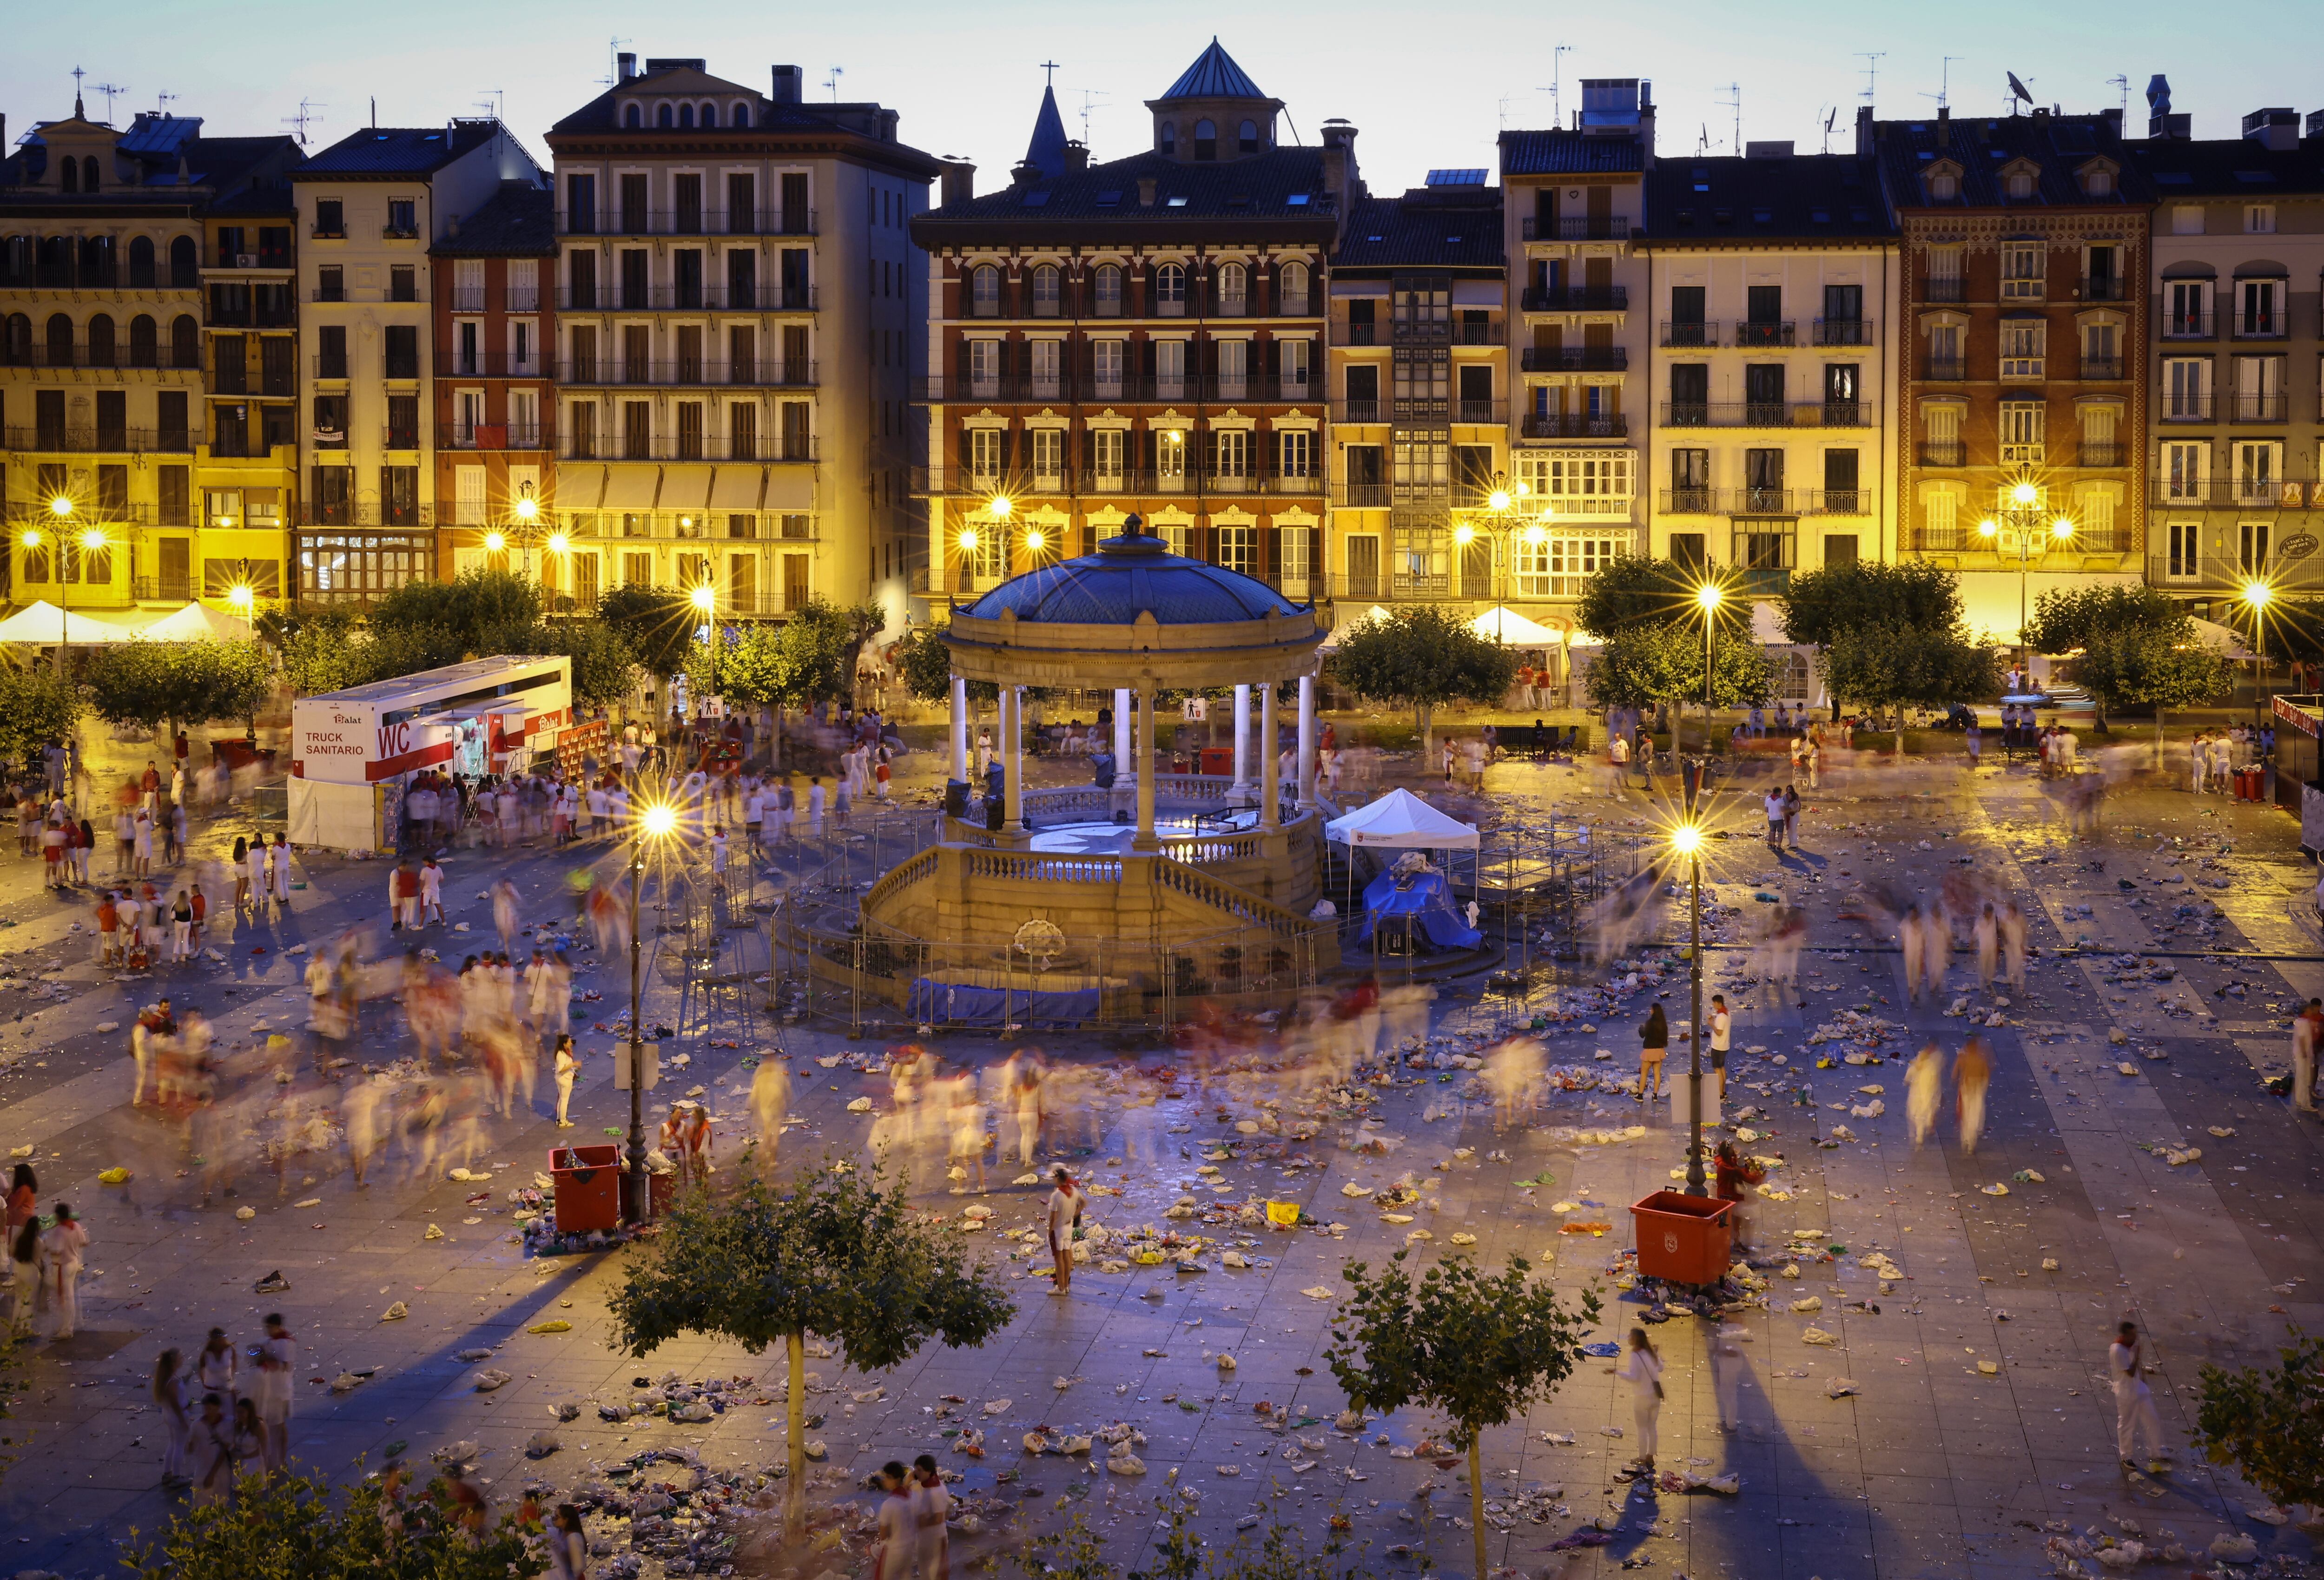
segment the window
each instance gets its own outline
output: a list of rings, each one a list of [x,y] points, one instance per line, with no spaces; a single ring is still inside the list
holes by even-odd
[[[1158,125],[1157,142],[1157,151],[1167,155],[1175,154],[1176,128],[1174,121],[1164,121]]]
[[[2206,442],[2165,441],[2161,446],[2160,469],[2163,498],[2166,502],[2202,503],[2209,480],[2209,444]]]
[[[1860,453],[1855,448],[1831,448],[1823,453],[1822,508],[1826,513],[1847,514],[1865,513],[1867,501],[1860,487]]]
[[[2284,381],[2285,359],[2279,356],[2239,356],[2235,359],[2236,402],[2232,419],[2237,422],[2281,422],[2285,418]]]
[[[1034,399],[1051,400],[1058,398],[1062,385],[1060,372],[1063,347],[1057,340],[1031,341],[1026,345],[1030,365],[1030,393]]]
[[[1216,398],[1225,400],[1238,400],[1247,398],[1249,391],[1249,355],[1251,344],[1246,340],[1216,340],[1213,345],[1216,372]]]
[[[966,342],[969,377],[973,390],[990,396],[996,392],[1001,374],[1002,343],[997,340],[979,339]]]
[[[1240,524],[1216,525],[1213,533],[1216,555],[1215,563],[1222,567],[1248,575],[1255,574],[1257,569],[1256,547],[1257,529],[1254,526]]]
[[[1118,340],[1099,340],[1092,343],[1092,364],[1094,397],[1110,400],[1120,398],[1122,394],[1124,342]]]
[[[989,264],[977,266],[971,271],[970,316],[979,317],[997,317],[1001,312],[1001,271],[997,267]]]
[[[1315,435],[1312,430],[1290,429],[1277,432],[1277,473],[1286,479],[1308,479],[1315,476]]]
[[[2005,380],[2042,380],[2043,376],[2047,322],[2040,318],[2015,317],[2003,320],[2000,326],[2000,377]]]
[[[384,234],[396,237],[411,237],[417,234],[416,214],[416,203],[415,199],[389,199],[387,206],[387,220]]]
[[[1177,263],[1167,263],[1157,268],[1154,273],[1156,301],[1154,310],[1157,316],[1181,317],[1185,314],[1186,271]]]
[[[1094,271],[1093,289],[1094,316],[1102,317],[1119,317],[1122,311],[1123,271],[1120,266],[1109,263],[1101,265]]]
[[[1854,426],[1861,419],[1860,402],[1861,399],[1860,363],[1830,363],[1823,366],[1823,420],[1826,426]]]
[[[999,487],[1002,470],[1002,452],[1005,436],[1002,430],[986,427],[970,430],[968,434],[972,482],[977,488],[990,490]]]
[[[407,325],[384,326],[383,333],[384,359],[383,376],[390,379],[411,380],[420,377],[419,364],[418,326]]]
[[[1789,510],[1789,494],[1785,483],[1785,452],[1780,448],[1757,447],[1744,451],[1745,476],[1743,509],[1752,513],[1782,512]]]
[[[1276,550],[1275,580],[1280,588],[1295,596],[1305,595],[1313,574],[1314,529],[1304,525],[1286,525],[1276,530]]]
[[[1213,475],[1218,482],[1228,487],[1246,486],[1251,475],[1251,433],[1245,429],[1217,430],[1211,436],[1214,448]]]
[[[2080,352],[2081,359],[2080,376],[2084,379],[2109,379],[2121,377],[2120,326],[2112,321],[2095,321],[2082,326]]]
[[[1933,247],[1927,254],[1926,299],[1934,302],[1956,302],[1963,299],[1963,249],[1957,246]]]
[[[1037,266],[1032,272],[1032,312],[1035,317],[1057,317],[1060,310],[1061,272],[1056,265],[1046,263]]]
[[[1260,145],[1260,136],[1259,129],[1255,122],[1246,119],[1240,124],[1238,137],[1238,152],[1246,155],[1259,152]]]
[[[1156,399],[1170,400],[1182,398],[1186,394],[1185,382],[1187,343],[1182,340],[1166,340],[1148,343],[1155,360]]]
[[[1939,550],[1958,549],[1962,547],[1960,524],[1961,498],[1958,484],[1941,484],[1932,487],[1923,495],[1922,508],[1922,548]]]
[[[1665,509],[1675,513],[1708,513],[1711,509],[1709,449],[1688,447],[1670,451],[1669,491]]]
[[[2164,315],[2163,332],[2166,337],[2208,338],[2211,332],[2212,296],[2216,282],[2209,279],[2168,280],[2164,282]]]
[[[2236,441],[2232,447],[2233,481],[2236,503],[2275,503],[2282,476],[2282,443],[2276,440]]]
[[[997,529],[964,533],[962,540],[962,573],[973,585],[982,586],[996,583],[1007,575],[1007,547],[1005,535]]]
[[[1197,121],[1194,132],[1194,158],[1199,161],[1213,161],[1216,157],[1216,128],[1213,121],[1204,118]]]
[[[1221,266],[1218,274],[1218,312],[1223,315],[1241,316],[1249,312],[1249,271],[1240,262],[1230,262]]]
[[[2022,169],[2010,171],[2005,179],[2007,197],[2014,201],[2030,199],[2035,193],[2036,178],[2034,172]]]
[[[2210,359],[2204,357],[2165,358],[2163,363],[2164,420],[2208,420],[2211,418],[2210,384]]]
[[[2093,198],[2109,196],[2113,191],[2113,173],[2104,169],[2091,169],[2083,173],[2082,185],[2085,195]]]
[[[2172,234],[2179,235],[2198,235],[2205,234],[2205,212],[2201,205],[2184,204],[2172,207],[2171,228]]]
[[[1034,429],[1030,435],[1034,481],[1037,488],[1053,491],[1062,488],[1064,442],[1064,432],[1056,428]]]
[[[1310,381],[1313,344],[1306,339],[1278,339],[1273,342],[1277,361],[1277,375],[1283,398],[1293,400],[1303,398]]]
[[[1305,262],[1296,260],[1282,263],[1277,272],[1278,294],[1277,311],[1285,314],[1304,315],[1311,311],[1308,301],[1311,277],[1309,268]]]
[[[2246,279],[2236,282],[2235,334],[2244,337],[2280,337],[2286,333],[2285,304],[2287,281],[2274,279]]]
[[[1628,515],[1633,491],[1632,451],[1591,451],[1521,450],[1513,458],[1517,477],[1550,514],[1560,516]]]
[[[1959,195],[1959,178],[1950,171],[1941,170],[1931,174],[1928,183],[1930,198],[1934,202],[1947,202],[1954,200]]]
[[[1089,436],[1096,486],[1101,489],[1118,490],[1123,485],[1125,466],[1126,434],[1117,427],[1093,430]]]
[[[2081,489],[2077,495],[2075,541],[2087,552],[2108,552],[2116,548],[2117,492],[2115,484],[2097,484]]]
[[[2167,525],[2166,576],[2171,579],[2191,580],[2200,576],[2200,524],[2193,522],[2172,522]]]
[[[318,199],[316,205],[314,229],[314,234],[318,237],[343,237],[345,234],[344,211],[343,201],[339,199]]]
[[[2001,248],[2002,276],[2001,295],[2003,299],[2039,299],[2043,296],[2046,253],[2043,243],[2037,241],[2004,242]]]
[[[391,268],[389,300],[398,302],[415,302],[419,299],[416,287],[417,274],[416,266],[395,266]]]
[[[2276,212],[2274,205],[2246,205],[2244,210],[2244,232],[2252,234],[2271,234],[2276,232]]]
[[[1159,486],[1175,490],[1183,487],[1185,473],[1185,439],[1182,430],[1163,430],[1156,435],[1157,473]]]
[[[2004,400],[1999,407],[2000,462],[2004,464],[2042,464],[2044,459],[2045,406],[2039,400]]]
[[[2238,523],[2238,574],[2246,576],[2258,576],[2266,574],[2271,552],[2272,523],[2262,520]]]

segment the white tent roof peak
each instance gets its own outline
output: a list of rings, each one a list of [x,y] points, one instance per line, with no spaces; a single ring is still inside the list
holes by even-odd
[[[52,646],[64,642],[90,645],[128,641],[135,634],[127,628],[77,612],[68,612],[45,601],[37,601],[0,621],[0,642]]]
[[[1480,841],[1477,829],[1444,813],[1408,790],[1394,788],[1368,805],[1325,823],[1327,840],[1360,848],[1478,850]]]
[[[1504,605],[1495,605],[1480,613],[1470,622],[1471,628],[1480,635],[1502,646],[1524,648],[1553,648],[1562,646],[1564,639],[1563,632],[1545,626]]]

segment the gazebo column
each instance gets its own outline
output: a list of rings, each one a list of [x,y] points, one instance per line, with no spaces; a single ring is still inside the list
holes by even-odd
[[[1276,685],[1269,682],[1262,692],[1260,733],[1260,827],[1271,829],[1279,825],[1279,751]]]
[[[1117,784],[1125,786],[1134,784],[1139,776],[1132,758],[1133,692],[1127,688],[1116,688],[1113,694],[1113,752],[1116,767]]]
[[[1137,688],[1139,726],[1137,744],[1136,824],[1132,848],[1148,851],[1157,848],[1155,828],[1155,741],[1154,686],[1149,681]]]
[[[1021,831],[1023,824],[1023,718],[1024,687],[1010,686],[1002,689],[1005,735],[1001,744],[1006,766],[1004,822],[1011,832]]]
[[[1250,685],[1240,683],[1233,687],[1233,721],[1234,779],[1230,798],[1238,804],[1248,796],[1251,783],[1249,758],[1250,713]]]
[[[951,780],[963,783],[967,780],[969,759],[967,682],[964,676],[954,675],[950,683],[950,703]]]
[[[1298,677],[1297,749],[1295,785],[1297,805],[1303,812],[1314,804],[1317,740],[1315,708],[1315,676],[1311,673]]]

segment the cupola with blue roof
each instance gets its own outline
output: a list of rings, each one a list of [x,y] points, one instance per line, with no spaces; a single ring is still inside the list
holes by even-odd
[[[1276,119],[1285,105],[1266,95],[1213,37],[1209,46],[1160,96],[1146,103],[1154,115],[1155,150],[1181,162],[1222,162],[1266,152],[1276,145]]]

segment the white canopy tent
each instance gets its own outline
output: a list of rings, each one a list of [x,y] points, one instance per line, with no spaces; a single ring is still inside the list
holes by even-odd
[[[0,642],[54,646],[63,642],[89,645],[108,644],[131,640],[136,633],[124,627],[76,612],[68,612],[45,601],[38,601],[0,621]]]
[[[216,611],[197,602],[190,602],[140,629],[135,634],[142,638],[159,640],[196,640],[211,638],[232,641],[251,639],[254,631],[250,620]]]
[[[1564,638],[1563,632],[1546,627],[1503,605],[1496,605],[1477,615],[1470,623],[1472,630],[1500,646],[1526,648],[1556,648],[1563,645]]]
[[[2242,633],[2225,624],[2197,617],[2192,620],[2198,639],[2207,649],[2233,660],[2248,660],[2258,657],[2250,648]]]
[[[1368,804],[1324,824],[1327,840],[1362,849],[1427,849],[1478,850],[1480,841],[1478,830],[1444,813],[1406,789],[1395,788]]]

